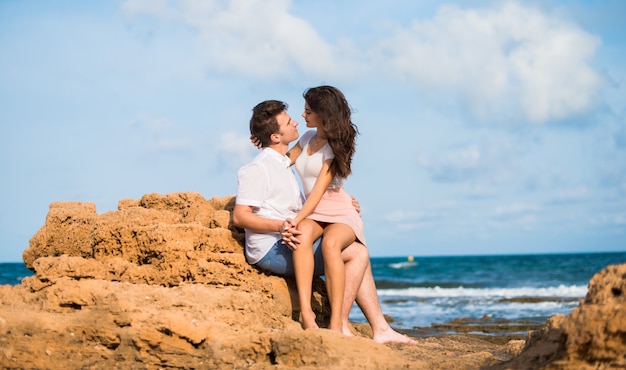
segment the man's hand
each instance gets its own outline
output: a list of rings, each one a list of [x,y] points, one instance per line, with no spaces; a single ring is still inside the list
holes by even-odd
[[[285,244],[293,251],[297,249],[300,242],[297,236],[301,234],[301,231],[297,230],[296,227],[297,226],[292,219],[286,219],[283,223],[283,232],[281,233],[283,241],[283,244]]]
[[[352,204],[359,215],[360,215],[360,205],[359,203],[353,195],[352,198]]]

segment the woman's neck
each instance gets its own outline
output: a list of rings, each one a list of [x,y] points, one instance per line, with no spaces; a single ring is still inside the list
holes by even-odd
[[[314,137],[315,138],[318,140],[326,140],[327,138],[326,133],[318,128]]]

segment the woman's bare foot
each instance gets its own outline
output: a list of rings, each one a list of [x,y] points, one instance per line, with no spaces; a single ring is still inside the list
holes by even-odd
[[[342,331],[341,329],[342,334],[346,335],[347,336],[355,336],[355,335],[352,331],[349,325],[350,324],[344,323],[342,326]]]
[[[397,332],[390,327],[389,328],[379,333],[374,333],[373,338],[372,338],[375,342],[383,344],[398,343],[404,344],[417,345],[418,343],[417,341],[407,336]]]
[[[315,320],[316,319],[315,312],[311,311],[306,313],[305,312],[301,312],[302,321],[302,325],[303,329],[312,329],[319,328]]]
[[[344,334],[343,328],[340,326],[338,326],[330,324],[328,328],[330,330],[339,333]]]

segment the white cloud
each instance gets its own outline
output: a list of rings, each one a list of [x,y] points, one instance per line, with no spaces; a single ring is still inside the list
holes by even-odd
[[[141,144],[141,148],[151,152],[181,152],[193,150],[195,146],[194,140],[190,137],[186,137],[180,133],[181,127],[174,122],[166,118],[156,118],[143,115],[139,115],[129,123],[130,128],[134,131],[133,136],[135,136],[138,143]]]
[[[454,6],[443,6],[432,20],[414,22],[410,27],[397,29],[392,37],[381,41],[370,53],[380,61],[381,69],[398,78],[404,79],[427,93],[449,94],[464,101],[478,117],[490,121],[519,121],[519,115],[533,123],[564,119],[583,113],[591,108],[602,84],[600,76],[588,65],[600,43],[598,39],[567,20],[554,17],[514,2],[506,2],[489,9],[464,9]]]
[[[477,184],[472,184],[469,189],[464,191],[464,196],[470,199],[482,199],[489,198],[495,196],[498,192],[498,188],[491,185]]]
[[[385,219],[390,222],[395,223],[402,223],[408,220],[423,219],[426,214],[422,211],[414,211],[396,210],[385,215]]]
[[[290,13],[290,0],[235,0],[226,2],[215,0],[148,1],[144,0],[127,0],[122,7],[127,15],[153,17],[171,25],[181,24],[194,31],[199,55],[211,74],[252,77],[260,80],[287,79],[301,73],[310,78],[329,80],[368,80],[391,77],[408,83],[423,94],[447,102],[455,100],[466,106],[478,119],[494,123],[542,123],[554,120],[562,120],[586,113],[594,106],[604,80],[588,65],[600,44],[599,40],[570,21],[515,2],[497,2],[493,8],[466,9],[448,5],[441,6],[435,16],[428,20],[415,20],[408,26],[390,27],[368,37],[350,39],[338,34],[335,40],[324,40],[316,28],[328,25],[311,23]],[[379,20],[379,24],[393,24]]]
[[[216,144],[215,148],[218,157],[223,165],[234,170],[251,161],[253,157],[258,151],[251,143],[249,137],[243,136],[234,132],[225,132],[219,138],[219,142]]]
[[[174,124],[171,120],[164,118],[157,118],[151,117],[141,114],[139,114],[133,119],[129,122],[129,126],[133,128],[138,129],[145,130],[154,133],[161,133],[171,128]]]
[[[134,16],[141,15],[148,15],[167,22],[179,22],[189,27],[197,33],[198,48],[206,63],[213,73],[238,76],[243,75],[263,79],[283,78],[291,74],[303,71],[318,76],[332,76],[337,74],[331,45],[325,43],[312,26],[304,20],[289,14],[290,0],[235,0],[226,2],[214,0],[182,0],[177,2],[134,0],[128,0],[123,7],[127,14]]]
[[[504,218],[507,219],[511,218],[520,219],[525,219],[541,210],[541,207],[533,204],[521,203],[511,203],[511,204],[503,206],[496,207],[493,211],[493,216],[500,219]]]
[[[615,213],[607,213],[599,214],[594,217],[591,222],[593,225],[600,226],[616,226],[621,227],[626,226],[626,212],[617,212]],[[621,231],[624,232],[624,230]]]
[[[574,188],[559,190],[556,195],[554,200],[556,203],[575,202],[584,200],[588,198],[589,194],[589,189],[585,186],[582,186]]]
[[[428,155],[420,154],[417,159],[417,163],[427,171],[433,180],[443,182],[456,182],[470,180],[489,174],[495,174],[501,177],[504,172],[509,171],[513,168],[515,161],[513,154],[521,150],[514,148],[508,140],[504,138],[484,140],[484,139],[477,143],[467,143],[455,146],[446,152],[442,150],[435,154]]]
[[[384,219],[388,222],[392,223],[397,228],[403,230],[410,230],[428,224],[440,222],[458,211],[459,206],[456,202],[448,201],[424,206],[419,210],[411,210],[399,209],[385,214]]]

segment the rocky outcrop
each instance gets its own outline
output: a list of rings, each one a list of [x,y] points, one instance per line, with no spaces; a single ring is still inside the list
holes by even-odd
[[[294,284],[288,279],[262,273],[246,263],[243,253],[243,232],[230,224],[230,214],[234,205],[234,197],[206,199],[196,193],[148,194],[139,199],[120,200],[117,211],[97,214],[95,204],[86,202],[52,202],[44,225],[33,237],[23,255],[24,263],[35,273],[16,286],[0,285],[0,369],[244,369],[322,369],[399,369],[418,368],[441,369],[476,369],[492,366],[511,368],[536,368],[547,366],[557,369],[572,369],[579,364],[600,367],[604,364],[624,365],[624,277],[626,266],[613,266],[594,277],[586,300],[568,317],[553,317],[542,331],[530,336],[523,354],[516,358],[526,341],[515,340],[501,343],[467,335],[420,338],[417,346],[398,344],[384,345],[373,342],[367,325],[354,325],[356,337],[347,337],[322,329],[303,331],[298,321],[298,310]],[[329,317],[322,279],[316,279],[313,305],[320,324],[324,325]]]
[[[36,273],[15,287],[0,286],[0,344],[2,368],[111,368],[125,364],[133,368],[169,367],[188,368],[240,367],[252,363],[281,363],[281,357],[272,355],[272,331],[301,332],[299,324],[292,319],[298,312],[293,303],[289,280],[259,272],[246,263],[242,250],[243,232],[230,226],[230,212],[234,204],[234,197],[206,199],[196,193],[177,193],[168,195],[148,194],[138,200],[127,199],[119,202],[118,211],[98,215],[94,204],[82,202],[52,202],[44,225],[33,237],[23,255],[25,265]],[[325,319],[321,295],[317,292],[315,304],[321,320]]]
[[[533,369],[540,368],[553,370],[620,369],[626,368],[626,264],[611,265],[599,272],[590,280],[586,297],[568,316],[556,315],[550,318],[543,329],[530,333],[526,347],[520,355],[512,360],[494,367],[494,369]]]

